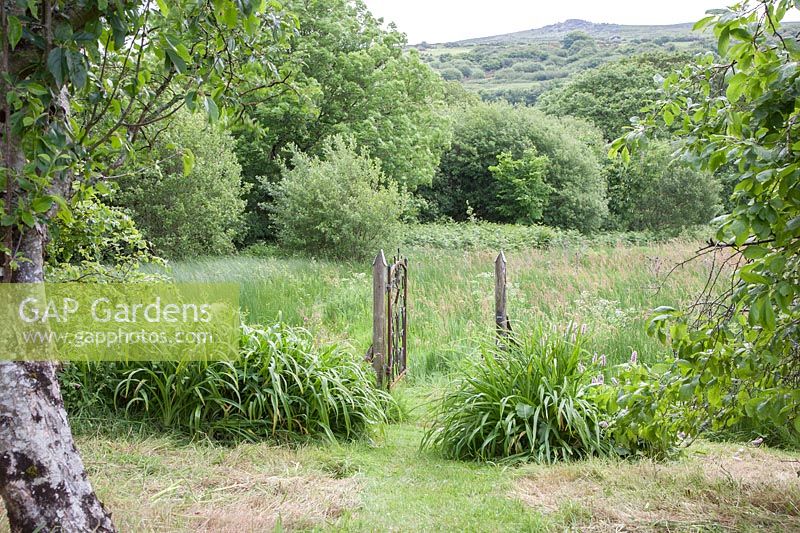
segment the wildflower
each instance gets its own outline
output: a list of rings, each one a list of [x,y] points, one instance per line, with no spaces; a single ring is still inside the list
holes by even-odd
[[[618,386],[619,384],[619,380],[616,378],[612,378],[612,383],[614,386]]]
[[[588,324],[583,323],[581,327],[581,335],[585,335],[587,333],[588,329]]]
[[[592,360],[592,364],[595,365],[597,364],[598,356],[597,352],[594,352]]]
[[[601,367],[602,366],[606,366],[606,355],[604,354],[602,354],[599,361]]]
[[[635,350],[634,350],[631,355],[631,356],[630,360],[631,364],[636,364],[638,359],[638,352]]]
[[[578,363],[578,367],[577,367],[579,372],[581,373],[585,372],[586,369],[584,365],[580,363]]]
[[[601,421],[599,424],[600,427],[604,429],[609,427],[609,423],[606,421]]]

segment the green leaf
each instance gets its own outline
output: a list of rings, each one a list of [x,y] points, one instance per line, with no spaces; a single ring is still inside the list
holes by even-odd
[[[730,36],[730,31],[728,27],[724,27],[721,31],[718,41],[718,52],[721,56],[725,56],[727,52],[729,46]]]
[[[66,54],[67,65],[70,78],[76,88],[81,89],[86,86],[88,75],[86,65],[82,54],[76,51],[68,50]]]
[[[8,41],[12,51],[16,46],[21,38],[22,34],[22,26],[18,18],[14,16],[8,16],[7,20],[8,26]]]
[[[184,100],[185,104],[190,111],[194,111],[196,108],[196,104],[197,90],[191,90],[186,93]]]
[[[195,157],[192,151],[188,149],[185,149],[182,156],[183,166],[183,172],[184,176],[188,176],[192,171],[194,167],[195,163]]]
[[[48,211],[52,206],[53,202],[52,198],[48,197],[42,197],[34,199],[31,205],[34,212],[39,213],[44,213]]]
[[[776,326],[776,319],[772,305],[769,297],[764,297],[762,300],[761,310],[761,314],[763,321],[764,326],[770,331],[774,331]]]
[[[101,181],[98,181],[94,186],[96,191],[100,194],[103,195],[107,195],[111,193],[110,189],[107,184]]]
[[[30,227],[34,227],[35,223],[34,217],[33,216],[31,212],[27,211],[22,211],[19,216],[23,223]]]
[[[730,30],[730,34],[737,39],[743,41],[747,42],[752,40],[753,36],[746,29],[742,28],[734,28]]]
[[[741,279],[747,283],[756,284],[768,285],[772,282],[770,279],[760,274],[744,269],[743,268],[740,274]]]
[[[237,23],[238,17],[238,10],[233,2],[226,2],[226,3],[223,9],[223,19],[225,24],[231,29],[235,27]]]
[[[712,15],[713,16],[708,16],[701,19],[695,23],[692,30],[697,31],[702,29],[708,26],[711,22],[715,20],[716,17]]]
[[[58,87],[62,86],[64,82],[65,60],[64,50],[61,48],[55,48],[48,53],[47,66],[48,70],[52,75]]]
[[[748,246],[744,252],[744,257],[747,259],[755,259],[763,257],[768,253],[768,250],[762,246],[756,245]]]
[[[693,397],[696,388],[699,382],[699,377],[696,377],[691,381],[682,385],[679,390],[679,397],[680,401],[687,401]]]
[[[219,118],[219,109],[214,99],[209,96],[206,96],[205,101],[205,106],[206,112],[211,122],[216,122]]]
[[[38,0],[27,0],[26,4],[28,9],[34,18],[38,19],[38,4],[39,4]]]
[[[727,89],[726,90],[726,97],[731,103],[738,101],[744,91],[746,82],[748,78],[745,73],[740,72],[735,75],[729,80]]]
[[[170,11],[169,4],[163,0],[156,0],[159,10],[165,17],[168,16]]]
[[[186,62],[184,60],[178,53],[177,51],[169,48],[166,49],[166,54],[170,61],[175,67],[178,72],[182,74],[186,72],[187,68]]]

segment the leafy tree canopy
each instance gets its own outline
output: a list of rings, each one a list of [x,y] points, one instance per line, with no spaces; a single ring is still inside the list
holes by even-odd
[[[526,150],[532,149],[549,160],[542,178],[551,191],[543,211],[543,220],[545,224],[589,232],[599,228],[607,213],[606,184],[600,169],[599,159],[603,152],[603,141],[600,134],[591,124],[575,119],[557,119],[532,108],[497,102],[461,107],[453,111],[454,129],[452,146],[443,156],[438,175],[432,187],[425,189],[422,194],[433,207],[429,215],[450,217],[456,220],[466,219],[468,205],[480,219],[492,221],[508,219],[494,209],[495,198],[504,194],[497,189],[500,184],[489,169],[499,164],[499,154],[508,153],[514,159],[522,159]]]
[[[665,76],[674,69],[686,64],[689,60],[688,55],[680,54],[653,53],[626,58],[583,72],[572,77],[562,86],[551,90],[541,96],[536,104],[548,113],[561,116],[570,115],[590,120],[601,129],[605,138],[610,141],[623,133],[625,127],[630,126],[630,118],[638,115],[657,98],[658,85],[655,78]]]
[[[113,200],[130,211],[137,225],[153,244],[157,253],[165,257],[174,258],[230,253],[234,251],[234,241],[242,231],[244,202],[241,198],[245,191],[241,182],[241,170],[234,152],[234,142],[230,135],[214,125],[208,125],[202,115],[180,112],[175,115],[176,119],[158,136],[150,150],[125,167],[123,174],[118,180],[119,190]]]
[[[636,231],[651,230],[658,231],[662,230],[673,231],[688,227],[707,224],[719,213],[721,183],[708,172],[699,170],[683,161],[673,158],[673,148],[665,141],[654,141],[645,149],[639,150],[627,164],[614,160],[606,168],[609,190],[609,226],[615,229]]]
[[[629,149],[638,145],[657,128],[668,127],[684,139],[683,155],[701,168],[712,172],[727,164],[737,170],[732,212],[717,219],[716,239],[700,254],[714,254],[717,263],[733,271],[732,279],[717,287],[717,272],[692,313],[662,307],[652,321],[651,330],[672,346],[678,356],[670,372],[670,386],[662,389],[661,398],[685,408],[678,419],[686,430],[741,428],[786,444],[800,441],[800,220],[800,109],[797,104],[800,93],[800,42],[782,29],[781,22],[789,11],[796,14],[800,5],[794,0],[764,0],[737,4],[731,8],[711,10],[695,27],[712,29],[718,44],[718,56],[711,54],[665,79],[663,96],[637,128],[613,143],[613,151],[629,159]]]
[[[289,155],[289,144],[312,155],[321,153],[324,139],[333,135],[342,134],[354,140],[360,148],[378,161],[383,172],[402,186],[412,190],[421,184],[430,183],[442,152],[449,140],[450,127],[443,112],[445,93],[442,79],[419,59],[416,51],[405,52],[405,37],[392,26],[384,28],[381,20],[373,18],[362,1],[336,0],[307,1],[289,0],[285,5],[299,20],[300,28],[285,54],[275,60],[296,70],[284,91],[247,111],[249,126],[239,130],[239,154],[245,180],[255,185],[249,199],[248,210],[255,214],[250,238],[269,238],[271,231],[259,206],[269,204],[268,184],[280,178],[280,159]]]

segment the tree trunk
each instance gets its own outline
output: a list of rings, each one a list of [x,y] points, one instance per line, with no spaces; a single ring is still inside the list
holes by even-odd
[[[106,532],[115,531],[110,515],[98,499],[88,480],[83,463],[75,446],[61,396],[53,362],[6,362],[0,362],[0,494],[5,502],[11,532],[52,531],[79,532],[89,531]],[[12,283],[43,283],[43,256],[46,228],[37,225],[18,236],[22,255],[27,258],[14,273]],[[18,147],[13,147],[13,138],[5,147],[13,152],[13,167],[20,170],[23,157]]]

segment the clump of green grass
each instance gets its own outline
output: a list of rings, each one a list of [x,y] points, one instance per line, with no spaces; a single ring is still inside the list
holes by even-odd
[[[468,364],[452,390],[446,392],[436,410],[432,426],[423,439],[423,446],[438,449],[448,458],[490,461],[531,461],[546,463],[610,453],[612,447],[602,439],[600,426],[601,414],[590,395],[591,379],[587,353],[582,347],[576,329],[571,327],[564,333],[544,333],[540,328],[527,336],[510,338],[502,347],[489,342],[482,343],[479,359]]]
[[[387,421],[387,409],[394,414],[393,397],[374,387],[374,376],[369,366],[352,354],[336,345],[318,346],[309,332],[300,328],[279,324],[268,328],[244,327],[239,358],[231,361],[189,362],[167,361],[149,363],[71,364],[61,375],[70,408],[85,412],[90,408],[123,411],[135,419],[143,419],[165,429],[181,431],[222,441],[251,441],[323,436],[332,440],[356,438],[367,434],[375,427]]]

